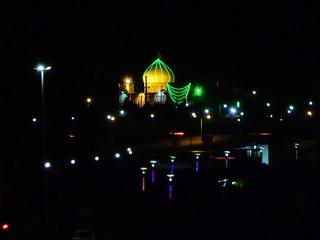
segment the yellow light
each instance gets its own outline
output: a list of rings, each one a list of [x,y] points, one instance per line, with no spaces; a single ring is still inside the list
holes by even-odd
[[[113,115],[110,119],[111,121],[115,121],[115,117]]]
[[[206,117],[207,119],[211,119],[211,115],[206,115]]]
[[[126,80],[127,85],[128,84],[130,83],[130,79],[128,77]]]
[[[307,114],[307,115],[311,117],[313,115],[312,111],[308,111]]]
[[[257,92],[254,90],[252,92],[253,95],[256,95]]]
[[[86,100],[87,103],[91,103],[92,101],[92,100],[89,96]]]

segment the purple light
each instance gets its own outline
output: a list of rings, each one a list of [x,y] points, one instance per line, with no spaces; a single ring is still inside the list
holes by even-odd
[[[154,183],[154,169],[152,169],[152,183]]]
[[[145,191],[145,177],[143,175],[142,180],[142,191]]]
[[[169,199],[172,199],[172,185],[170,183],[169,188]]]

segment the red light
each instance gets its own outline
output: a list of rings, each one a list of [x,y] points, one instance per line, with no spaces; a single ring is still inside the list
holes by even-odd
[[[174,132],[173,135],[183,136],[184,134],[184,132]]]
[[[5,223],[5,224],[2,225],[2,229],[5,230],[7,230],[9,227],[9,225]]]
[[[260,133],[258,134],[264,136],[273,135],[271,133]]]

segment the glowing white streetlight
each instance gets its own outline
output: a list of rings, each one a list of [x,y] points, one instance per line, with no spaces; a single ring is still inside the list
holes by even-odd
[[[146,167],[141,167],[140,170],[141,170],[143,175],[145,174],[148,168]]]
[[[48,169],[49,168],[51,167],[51,163],[49,162],[45,162],[44,167]]]
[[[97,161],[101,160],[100,159],[99,156],[95,156],[94,160]]]
[[[174,160],[175,162],[176,156],[170,156],[170,159],[173,164]]]
[[[152,169],[152,183],[154,183],[155,179],[155,169],[154,171],[155,165],[157,162],[156,160],[150,160],[151,165]]]
[[[115,155],[115,158],[119,159],[121,155],[119,154],[121,153],[115,153],[114,157]]]
[[[201,154],[202,153],[195,153],[196,159],[200,159],[199,158]]]
[[[73,165],[77,162],[73,159],[70,161],[71,165]]]
[[[33,118],[32,121],[32,122],[36,123],[34,122],[37,122],[37,118]]]
[[[44,101],[44,72],[51,69],[51,66],[47,66],[39,65],[35,68],[33,68],[41,73],[41,83],[42,107],[42,123],[43,145],[43,159],[45,159],[46,151],[46,142],[45,125],[45,113],[44,108],[45,110]]]
[[[150,160],[151,165],[154,169],[156,163],[158,162],[155,160]]]
[[[174,174],[167,174],[168,179],[169,177],[169,182],[172,182],[173,180]]]

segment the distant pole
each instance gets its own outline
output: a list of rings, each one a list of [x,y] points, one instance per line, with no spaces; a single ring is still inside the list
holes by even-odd
[[[200,137],[201,137],[200,141],[202,141],[203,131],[203,119],[201,116],[200,121]]]
[[[145,76],[145,104],[147,104],[147,87],[148,89],[147,82],[147,76]]]

